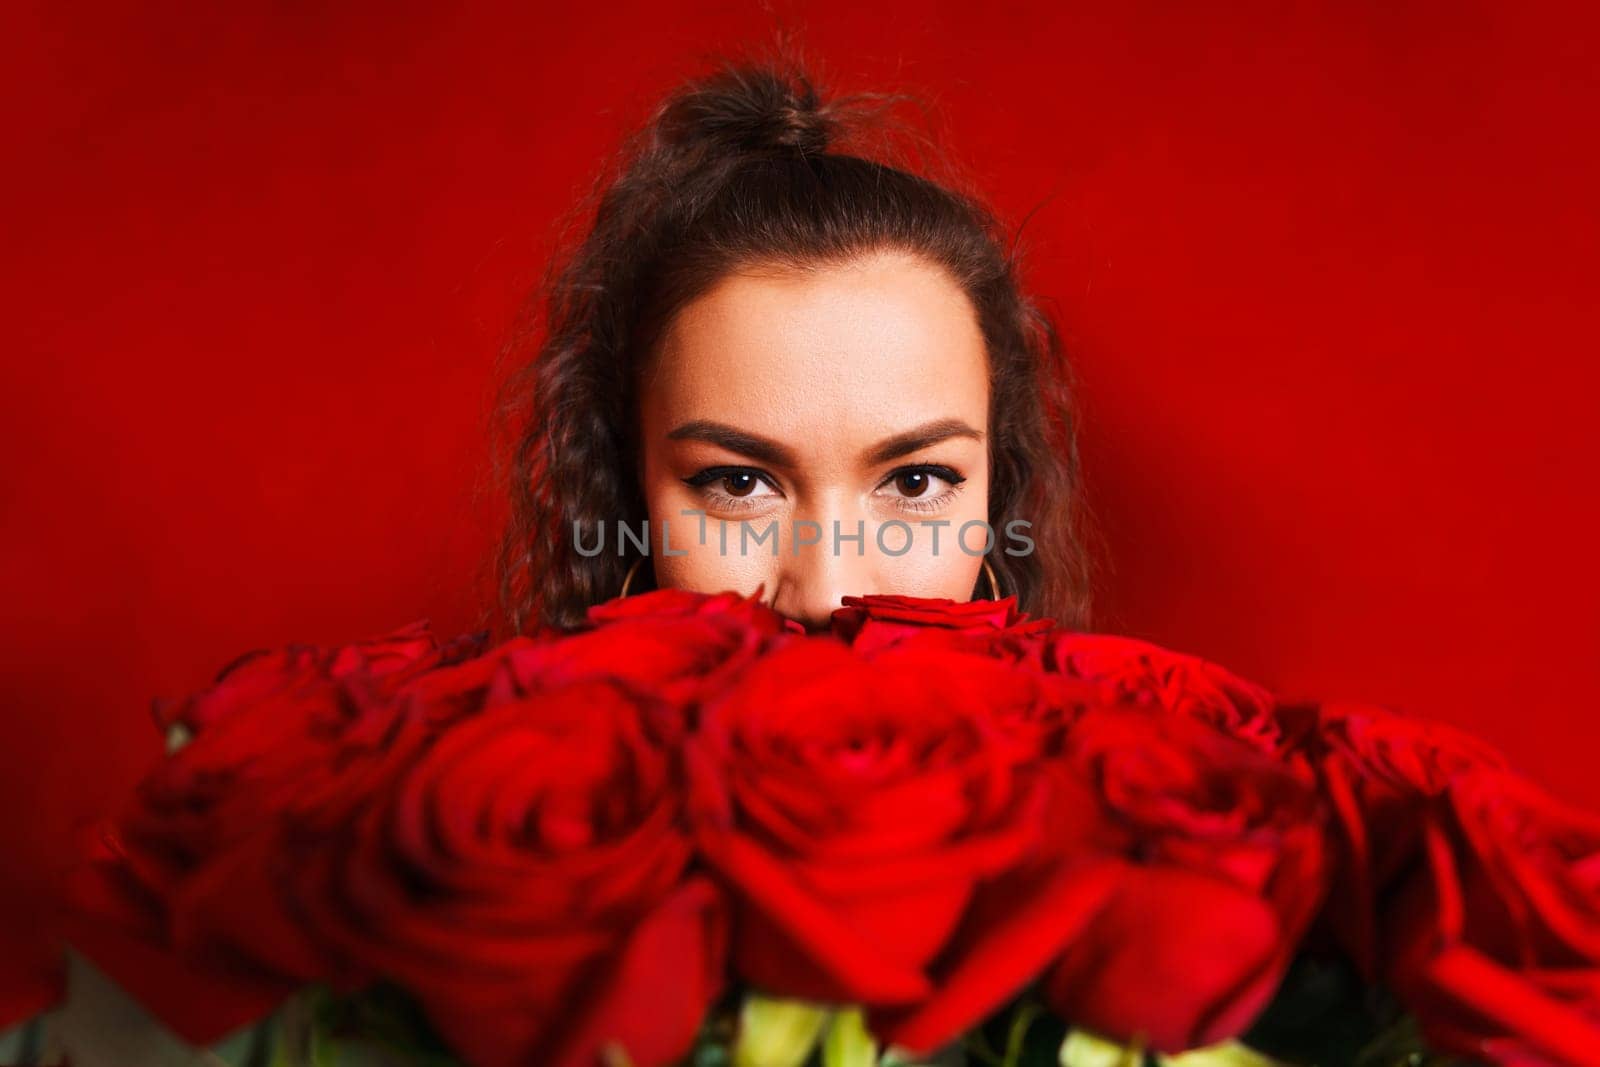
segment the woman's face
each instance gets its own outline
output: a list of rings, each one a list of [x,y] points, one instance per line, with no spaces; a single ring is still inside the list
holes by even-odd
[[[989,491],[987,358],[974,309],[961,288],[940,269],[908,253],[883,252],[806,272],[780,267],[735,273],[680,311],[666,330],[641,388],[642,480],[648,508],[651,556],[658,586],[706,592],[764,590],[763,600],[809,629],[821,629],[844,595],[889,594],[969,600],[980,573],[986,541]]]

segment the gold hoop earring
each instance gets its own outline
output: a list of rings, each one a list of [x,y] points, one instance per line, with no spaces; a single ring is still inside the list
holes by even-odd
[[[984,558],[982,562],[982,568],[990,587],[990,599],[997,601],[1001,598],[998,582],[994,571],[988,559]]]
[[[635,576],[640,566],[644,561],[644,557],[639,557],[630,567],[626,574],[618,599],[628,597],[631,583]]]

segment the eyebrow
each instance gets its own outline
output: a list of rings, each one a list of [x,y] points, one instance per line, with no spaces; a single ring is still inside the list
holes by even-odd
[[[684,423],[667,434],[669,440],[702,440],[775,466],[794,468],[797,464],[793,452],[778,442],[729,425],[711,420],[698,419]],[[962,419],[950,417],[933,420],[883,439],[869,451],[866,458],[869,464],[877,465],[954,437],[966,437],[982,441],[983,434]]]

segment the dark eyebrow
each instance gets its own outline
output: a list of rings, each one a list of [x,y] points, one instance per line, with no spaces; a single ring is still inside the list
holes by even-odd
[[[963,436],[982,441],[983,434],[961,419],[952,417],[934,420],[884,439],[869,453],[868,462],[872,465],[877,465],[935,444],[952,437]]]
[[[684,423],[667,434],[669,440],[690,439],[706,441],[769,464],[792,469],[796,465],[793,453],[783,445],[770,439],[719,422],[701,419]],[[934,420],[884,439],[869,452],[867,460],[870,465],[880,464],[956,436],[963,436],[982,441],[984,435],[960,418],[943,418]]]
[[[687,439],[702,440],[775,466],[792,468],[796,465],[793,454],[784,446],[772,440],[715,421],[700,419],[684,423],[667,434],[668,440]]]

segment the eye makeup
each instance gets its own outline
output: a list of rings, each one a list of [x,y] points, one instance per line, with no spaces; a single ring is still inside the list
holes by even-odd
[[[921,464],[900,468],[891,474],[883,485],[888,485],[908,476],[919,476],[944,481],[948,487],[939,492],[914,496],[902,494],[894,497],[894,506],[910,512],[925,513],[935,513],[944,509],[961,493],[966,477],[950,467],[937,464]]]
[[[758,511],[765,506],[762,501],[781,498],[783,494],[772,477],[758,468],[734,465],[716,465],[681,480],[704,497],[708,511],[731,513]],[[947,507],[961,491],[966,477],[951,467],[941,464],[915,464],[901,467],[891,472],[878,487],[879,492],[905,478],[923,477],[944,482],[948,488],[930,495],[912,496],[902,493],[888,493],[894,508],[915,513],[933,513]],[[751,491],[742,493],[715,488],[719,481],[731,489],[731,483],[750,487]],[[752,496],[753,490],[762,483],[773,491]]]
[[[684,484],[698,491],[706,501],[706,510],[727,513],[757,511],[763,506],[761,502],[781,495],[771,477],[755,468],[738,466],[720,465],[706,468],[688,478],[683,479]],[[748,493],[735,493],[715,488],[716,482],[726,483],[743,478],[754,488],[762,482],[772,488],[772,493],[753,496]]]

